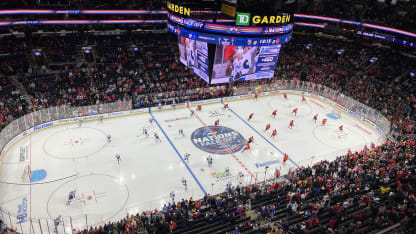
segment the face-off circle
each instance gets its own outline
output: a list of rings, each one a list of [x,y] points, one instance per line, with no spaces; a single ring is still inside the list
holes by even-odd
[[[54,219],[60,215],[64,218],[72,217],[73,226],[77,228],[81,228],[85,226],[85,214],[87,214],[89,222],[88,226],[95,226],[123,215],[122,211],[125,207],[129,199],[129,191],[127,185],[123,184],[120,179],[111,175],[103,174],[88,174],[90,175],[79,176],[62,184],[55,190],[51,194],[47,202],[46,210],[50,218]],[[69,202],[67,201],[69,192],[75,190],[75,197]],[[98,213],[101,215],[96,215]]]
[[[103,131],[99,129],[88,127],[80,127],[78,128],[70,128],[55,132],[46,139],[43,144],[43,151],[48,155],[55,158],[60,159],[74,159],[85,158],[93,155],[97,153],[103,149],[107,143],[107,134]]]
[[[196,147],[206,152],[216,154],[226,154],[235,153],[241,150],[244,146],[246,141],[242,135],[238,132],[230,128],[221,126],[210,126],[198,128],[194,131],[191,136],[191,140]]]

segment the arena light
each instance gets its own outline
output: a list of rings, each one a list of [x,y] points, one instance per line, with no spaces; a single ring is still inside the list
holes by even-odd
[[[92,47],[88,46],[89,47],[83,47],[81,48],[84,54],[91,54],[92,52]]]
[[[323,24],[305,23],[306,22],[295,22],[295,25],[309,27],[324,28],[325,28],[325,25]]]
[[[42,54],[42,50],[40,49],[33,49],[32,52],[34,56],[41,56]]]
[[[410,76],[413,77],[415,76],[415,73],[414,72],[410,72]]]
[[[137,52],[139,51],[139,48],[135,45],[131,45],[130,48],[132,51]]]

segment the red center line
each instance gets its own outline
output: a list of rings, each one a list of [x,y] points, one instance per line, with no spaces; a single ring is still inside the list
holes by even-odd
[[[245,170],[255,181],[257,184],[257,179],[255,175],[244,165],[244,163],[239,160],[236,156],[226,145],[217,135],[214,135],[219,143],[221,143],[226,151],[228,151],[233,158],[239,163],[241,167],[245,169]],[[211,132],[212,131],[209,126],[206,125],[205,122],[204,123],[194,111],[194,115],[201,123],[201,124]],[[189,106],[188,109],[190,109]]]

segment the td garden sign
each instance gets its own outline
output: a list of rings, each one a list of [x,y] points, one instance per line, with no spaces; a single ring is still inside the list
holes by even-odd
[[[284,24],[289,23],[291,19],[291,15],[287,14],[278,15],[274,16],[265,16],[255,15],[251,17],[251,13],[247,13],[237,12],[236,17],[236,25],[243,26],[250,26],[251,24],[258,25],[282,24]]]
[[[174,13],[186,16],[190,16],[191,10],[189,7],[185,7],[180,5],[169,2],[167,2],[167,6],[168,10]]]

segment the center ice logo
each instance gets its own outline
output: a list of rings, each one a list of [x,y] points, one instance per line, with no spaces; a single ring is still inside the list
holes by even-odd
[[[246,141],[241,134],[230,128],[219,126],[209,126],[207,127],[202,127],[195,130],[191,135],[191,139],[194,145],[200,149],[206,152],[216,154],[225,154],[234,153],[240,151],[244,146]]]

